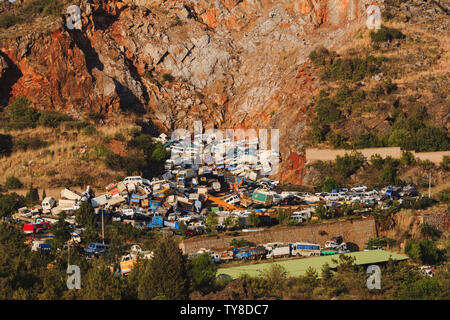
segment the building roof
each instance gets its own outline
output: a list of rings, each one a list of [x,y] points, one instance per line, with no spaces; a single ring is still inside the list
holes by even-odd
[[[322,266],[327,262],[332,268],[337,266],[332,260],[334,259],[338,260],[340,255],[330,255],[328,256],[324,256],[282,261],[254,264],[242,266],[222,268],[218,269],[218,274],[227,274],[234,278],[238,278],[240,274],[246,273],[252,276],[257,276],[262,271],[267,268],[273,263],[279,264],[285,267],[289,276],[300,276],[305,274],[308,267],[314,268],[320,276]],[[355,265],[362,265],[382,263],[388,261],[390,257],[394,260],[399,261],[409,259],[406,256],[382,250],[372,250],[368,251],[362,251],[344,254],[355,257]]]

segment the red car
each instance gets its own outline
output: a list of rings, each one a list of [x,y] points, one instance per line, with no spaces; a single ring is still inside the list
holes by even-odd
[[[186,235],[192,237],[196,235],[197,234],[193,231],[186,231]]]
[[[24,233],[27,234],[33,234],[37,233],[42,232],[50,228],[50,224],[48,221],[44,221],[39,223],[33,224],[25,224],[24,227]]]

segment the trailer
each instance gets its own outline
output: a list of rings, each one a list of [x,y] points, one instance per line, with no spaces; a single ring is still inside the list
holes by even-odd
[[[150,228],[162,228],[164,225],[164,221],[162,216],[158,215],[154,215],[152,218],[152,219],[151,223],[147,224],[147,227]]]
[[[24,233],[27,234],[34,234],[42,232],[49,229],[50,227],[50,223],[47,221],[42,221],[42,222],[31,224],[25,224],[24,227]]]
[[[252,195],[252,199],[255,204],[260,204],[266,206],[268,206],[272,204],[273,202],[273,197],[271,194],[260,192],[256,192],[255,190]]]
[[[272,258],[285,257],[290,255],[290,247],[289,245],[277,244],[267,244],[263,247],[265,247],[267,251],[266,258]]]
[[[257,259],[264,258],[266,254],[266,250],[267,249],[262,246],[257,246],[259,247],[249,247],[243,248],[237,247],[233,247],[233,256],[235,260],[243,260],[241,259],[250,260],[255,260]]]

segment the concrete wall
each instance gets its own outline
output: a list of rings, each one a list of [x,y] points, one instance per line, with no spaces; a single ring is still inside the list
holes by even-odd
[[[350,154],[354,151],[345,149],[317,149],[314,148],[310,149],[306,149],[306,158],[307,162],[320,160],[325,161],[334,161],[337,156],[343,156],[346,154]],[[369,159],[373,155],[378,154],[384,158],[390,156],[393,158],[401,158],[401,149],[398,147],[392,147],[388,148],[374,148],[360,149],[354,150],[363,154],[363,156]]]
[[[318,161],[318,160],[325,161],[334,161],[337,156],[343,156],[346,154],[350,154],[354,151],[345,149],[326,149],[306,148],[306,158],[307,162]],[[360,149],[354,150],[361,153],[362,153],[365,158],[370,159],[371,155],[379,154],[383,158],[389,156],[393,158],[400,158],[402,154],[402,151],[400,147],[389,147],[387,148],[372,148]],[[428,152],[422,152],[418,153],[411,151],[412,154],[417,158],[421,160],[429,160],[437,164],[441,163],[444,156],[450,156],[450,151]]]
[[[181,242],[180,247],[185,254],[195,253],[202,248],[228,248],[230,241],[234,238],[242,238],[257,245],[272,242],[284,242],[288,243],[295,242],[305,242],[316,243],[324,246],[326,241],[330,240],[333,236],[343,236],[344,242],[356,244],[360,250],[364,249],[367,242],[370,238],[376,237],[375,222],[373,218],[367,218],[351,221],[340,221],[328,222],[317,224],[311,224],[304,226],[276,228],[258,232],[241,233],[239,237],[225,236],[221,236],[218,238],[208,238],[204,237],[188,239]]]
[[[444,156],[450,156],[450,151],[441,151],[437,152],[412,152],[416,159],[425,160],[430,160],[430,161],[435,163],[438,164],[442,162]]]

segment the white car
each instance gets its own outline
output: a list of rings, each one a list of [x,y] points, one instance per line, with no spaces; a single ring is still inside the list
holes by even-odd
[[[150,186],[150,181],[147,179],[143,178],[140,176],[129,176],[124,179],[123,182],[125,185],[133,183],[133,184],[148,185]]]
[[[351,191],[360,192],[365,192],[368,188],[367,186],[363,185],[360,185],[356,186],[352,188],[351,187]]]

